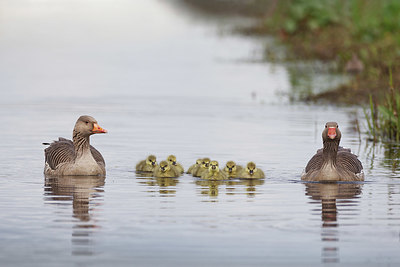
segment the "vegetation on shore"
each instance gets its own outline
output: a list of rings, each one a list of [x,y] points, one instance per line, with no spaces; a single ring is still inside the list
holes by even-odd
[[[352,77],[350,82],[328,91],[316,93],[311,91],[302,96],[304,100],[325,101],[348,104],[359,104],[370,105],[366,112],[371,139],[377,140],[381,138],[400,141],[400,1],[396,0],[250,0],[243,1],[231,0],[215,0],[211,1],[197,0],[183,0],[209,12],[220,13],[235,13],[260,18],[257,24],[245,29],[241,29],[241,33],[262,35],[267,34],[275,36],[289,48],[289,59],[312,60],[320,60],[336,64],[336,72],[349,73]],[[349,67],[349,63],[356,58],[356,68]],[[267,50],[265,57],[270,58]]]
[[[399,89],[400,73],[400,1],[396,0],[282,0],[271,6],[275,9],[272,15],[264,19],[253,31],[264,31],[278,35],[282,42],[288,45],[297,57],[308,59],[316,58],[322,60],[335,61],[340,71],[352,72],[353,78],[349,84],[343,85],[330,91],[308,97],[314,100],[326,99],[342,103],[369,103],[369,112],[365,111],[368,127],[368,133],[372,140],[389,140],[400,141],[400,93]],[[359,61],[360,66],[354,68],[354,59]]]
[[[181,0],[204,11],[219,14],[239,14],[259,18],[258,24],[240,31],[246,34],[267,34],[275,36],[284,44],[289,47],[290,59],[314,59],[336,63],[338,72],[346,72],[346,64],[355,54],[363,65],[363,70],[354,75],[351,82],[329,91],[310,95],[305,98],[309,100],[327,100],[339,103],[359,104],[368,103],[370,94],[378,103],[385,101],[388,91],[389,67],[393,72],[393,84],[396,89],[400,81],[400,1],[395,0],[258,0]]]
[[[380,104],[378,104],[373,100],[371,95],[369,101],[370,101],[368,109],[364,108],[364,113],[367,121],[368,127],[368,134],[371,140],[375,141],[380,140],[392,140],[398,142],[400,141],[400,92],[393,87],[391,71],[390,72],[390,92],[386,94],[386,98],[384,102]]]
[[[396,0],[284,0],[277,1],[271,0],[264,0],[270,3],[268,12],[269,16],[262,19],[258,25],[244,31],[249,34],[261,34],[266,33],[275,35],[285,44],[289,46],[296,58],[305,59],[316,59],[337,62],[338,71],[346,71],[346,65],[354,54],[363,64],[363,69],[353,76],[353,81],[334,90],[309,97],[314,100],[327,99],[345,103],[367,103],[370,95],[379,103],[386,100],[386,94],[391,93],[388,89],[389,69],[393,70],[393,83],[396,88],[400,81],[400,18],[400,1]]]

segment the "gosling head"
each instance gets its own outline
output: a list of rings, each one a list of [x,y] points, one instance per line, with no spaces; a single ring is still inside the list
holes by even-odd
[[[174,155],[169,155],[167,159],[167,161],[169,161],[172,165],[176,165],[177,163],[176,156]]]
[[[161,161],[159,166],[160,166],[161,173],[162,172],[166,172],[170,170],[170,167],[168,162],[163,160],[164,161]]]
[[[340,142],[341,136],[341,132],[340,132],[338,124],[335,122],[327,122],[325,126],[325,128],[322,133],[322,138],[324,142],[327,141],[333,141]]]
[[[211,162],[210,158],[203,158],[202,161],[202,167],[207,168],[208,169],[210,164],[210,160]]]
[[[209,164],[209,171],[212,172],[218,172],[219,170],[219,165],[217,161],[211,161]]]
[[[233,161],[229,161],[226,163],[225,170],[226,171],[230,173],[235,172],[237,170],[236,163]]]
[[[256,164],[253,162],[249,162],[246,167],[246,172],[247,172],[251,175],[252,175],[257,171]]]
[[[156,164],[156,156],[152,155],[149,155],[146,159],[146,164],[151,166],[155,166]]]
[[[199,167],[202,163],[202,159],[200,158],[196,160],[196,165],[199,165]]]
[[[84,115],[79,117],[75,125],[74,130],[74,131],[83,136],[89,136],[93,134],[102,133],[107,133],[107,130],[104,129],[99,126],[96,120],[92,117],[87,115]]]

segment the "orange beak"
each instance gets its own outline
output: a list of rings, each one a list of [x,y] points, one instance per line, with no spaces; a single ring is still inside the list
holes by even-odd
[[[107,130],[102,128],[96,123],[94,123],[93,126],[92,132],[95,133],[107,133]]]
[[[334,139],[336,136],[336,128],[334,127],[329,127],[328,130],[328,134],[327,134],[330,139]]]

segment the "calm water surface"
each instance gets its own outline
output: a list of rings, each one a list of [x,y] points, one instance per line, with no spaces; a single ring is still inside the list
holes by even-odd
[[[217,18],[193,11],[172,1],[22,1],[3,1],[0,19],[0,113],[1,137],[0,158],[0,266],[227,266],[296,265],[397,266],[400,262],[400,217],[399,148],[395,146],[370,146],[354,129],[354,118],[362,114],[359,109],[321,105],[289,104],[283,96],[291,90],[286,66],[260,62],[263,49],[272,40],[246,38],[225,33],[225,25],[229,18]],[[75,121],[81,113],[93,115],[109,134],[92,136],[92,144],[102,152],[107,164],[107,177],[69,177],[47,180],[43,175],[43,143],[61,136],[70,138]],[[301,172],[309,159],[321,145],[321,133],[324,123],[331,120],[339,122],[343,134],[342,146],[351,147],[365,165],[366,182],[358,184],[305,184],[300,182]],[[177,179],[159,179],[137,176],[134,171],[135,163],[152,152],[161,160],[173,152],[186,169],[198,158],[208,156],[224,164],[228,159],[242,164],[252,160],[267,174],[264,181],[203,181],[185,174]]]

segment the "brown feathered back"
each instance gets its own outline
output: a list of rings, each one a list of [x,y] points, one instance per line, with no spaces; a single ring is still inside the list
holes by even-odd
[[[75,160],[76,154],[74,148],[73,142],[65,138],[59,137],[59,140],[54,142],[50,144],[50,146],[45,149],[45,162],[49,164],[50,168],[54,170],[59,164],[63,163],[72,162]],[[100,152],[90,145],[91,152],[96,162],[101,163],[105,166],[105,161]]]

